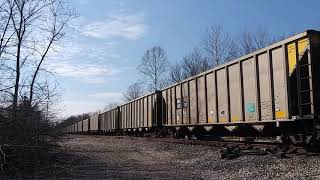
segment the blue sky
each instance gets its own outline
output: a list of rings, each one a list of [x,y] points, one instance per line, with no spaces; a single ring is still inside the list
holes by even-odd
[[[172,63],[181,59],[183,55],[191,51],[203,38],[206,29],[212,25],[222,25],[225,31],[232,34],[245,30],[255,30],[259,27],[264,27],[272,34],[276,35],[297,33],[309,29],[320,29],[320,15],[319,11],[320,1],[276,0],[263,1],[245,0],[144,0],[71,0],[70,6],[74,7],[80,16],[72,22],[73,31],[69,30],[62,42],[58,44],[50,62],[58,80],[61,86],[61,99],[62,111],[59,116],[64,116],[103,109],[108,103],[121,100],[122,92],[124,92],[129,84],[141,78],[136,69],[145,51],[155,45],[160,45],[167,51],[168,59]]]

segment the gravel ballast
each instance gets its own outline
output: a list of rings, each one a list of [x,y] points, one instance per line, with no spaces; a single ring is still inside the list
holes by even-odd
[[[61,144],[62,148],[62,152],[57,155],[57,161],[52,171],[47,173],[48,176],[61,179],[145,179],[320,179],[320,156],[304,156],[292,155],[284,159],[280,159],[272,155],[258,156],[243,156],[230,160],[220,158],[220,149],[215,147],[178,144],[159,141],[158,139],[152,138],[101,136],[75,135],[65,135]]]

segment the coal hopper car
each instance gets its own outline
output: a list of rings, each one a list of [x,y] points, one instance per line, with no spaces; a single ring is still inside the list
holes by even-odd
[[[320,138],[317,134],[320,129],[319,119],[320,87],[320,35],[318,31],[309,30],[244,56],[173,85],[162,90],[161,110],[161,124],[177,135],[189,135],[196,134],[201,135],[210,134],[218,136],[276,136],[280,135],[294,141],[311,141]]]

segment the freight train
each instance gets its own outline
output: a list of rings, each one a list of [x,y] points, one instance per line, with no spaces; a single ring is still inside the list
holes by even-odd
[[[187,79],[163,89],[128,102],[108,111],[78,122],[65,128],[66,132],[73,133],[142,135],[153,132],[178,138],[195,136],[200,139],[208,136],[220,138],[229,136],[244,137],[282,137],[282,141],[297,144],[314,145],[319,144],[320,134],[320,122],[319,118],[320,106],[320,32],[313,30],[309,30],[293,36],[264,48],[251,53]]]

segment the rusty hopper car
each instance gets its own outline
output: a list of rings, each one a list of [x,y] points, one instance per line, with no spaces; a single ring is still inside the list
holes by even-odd
[[[205,133],[209,131],[220,136],[227,135],[233,135],[237,136],[291,134],[295,135],[299,134],[310,135],[319,129],[320,75],[320,36],[319,32],[310,30],[294,36],[217,67],[193,77],[187,79],[162,90],[162,96],[163,100],[161,105],[162,109],[161,121],[164,126],[171,127],[174,132],[180,131],[185,134],[189,134],[194,131]]]

